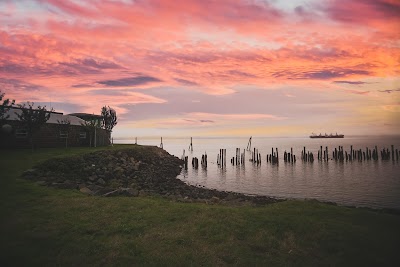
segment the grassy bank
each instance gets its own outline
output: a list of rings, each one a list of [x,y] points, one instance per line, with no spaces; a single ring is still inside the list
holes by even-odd
[[[1,245],[0,266],[24,266],[140,265],[264,265],[283,266],[302,265],[345,266],[398,265],[400,261],[398,255],[400,244],[400,216],[365,210],[333,206],[313,201],[289,201],[258,207],[247,206],[241,207],[216,205],[180,203],[154,197],[137,197],[133,198],[119,197],[112,198],[88,197],[75,190],[64,190],[42,187],[30,182],[19,179],[20,173],[36,164],[49,158],[82,153],[95,150],[86,148],[42,149],[37,151],[23,150],[0,151],[1,177],[1,223],[0,227]],[[106,149],[117,149],[123,146]]]

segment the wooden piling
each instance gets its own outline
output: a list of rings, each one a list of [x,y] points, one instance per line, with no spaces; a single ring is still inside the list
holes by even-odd
[[[251,151],[251,147],[252,135],[249,139],[248,144],[246,149],[247,151]]]
[[[192,136],[191,139],[189,147],[189,151],[193,151],[193,149]]]
[[[326,161],[330,160],[329,159],[328,148],[327,145],[325,149],[326,153]]]
[[[392,157],[392,161],[396,160],[395,159],[395,158],[394,154],[395,156],[394,151],[394,145],[391,145],[391,149],[392,153],[391,152]]]
[[[164,149],[163,148],[163,145],[162,136],[161,139],[160,148]]]

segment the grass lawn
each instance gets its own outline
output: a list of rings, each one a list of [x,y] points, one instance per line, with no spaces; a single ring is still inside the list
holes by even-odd
[[[181,203],[155,197],[121,197],[107,198],[87,196],[76,190],[62,190],[38,186],[34,183],[18,178],[23,171],[46,159],[94,151],[88,148],[26,150],[0,150],[0,210],[1,214],[0,229],[1,242],[0,266],[86,266],[111,265],[115,266],[152,265],[185,266],[194,265],[221,266],[228,265],[255,266],[400,266],[400,216],[367,210],[334,206],[312,201],[287,201],[259,207],[247,206],[233,206]],[[122,145],[103,149],[119,149]]]

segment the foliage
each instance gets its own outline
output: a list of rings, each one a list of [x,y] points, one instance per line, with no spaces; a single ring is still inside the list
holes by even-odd
[[[46,109],[46,106],[38,106],[34,108],[34,102],[27,102],[27,104],[17,104],[20,109],[20,113],[15,112],[18,118],[26,129],[31,142],[33,148],[33,137],[34,133],[38,131],[48,120],[50,116],[53,109],[49,110]]]
[[[117,118],[116,111],[108,106],[104,106],[101,110],[102,120],[102,127],[108,131],[110,131],[111,132],[115,125],[116,127],[117,123]]]
[[[9,115],[5,115],[9,110],[15,103],[15,100],[3,99],[5,95],[5,93],[2,93],[0,90],[0,122],[9,118]]]

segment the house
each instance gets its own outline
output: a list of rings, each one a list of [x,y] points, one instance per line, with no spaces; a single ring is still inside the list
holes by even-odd
[[[50,119],[32,136],[35,147],[51,147],[74,146],[103,146],[110,145],[110,132],[99,127],[102,118],[100,115],[81,113],[76,113],[67,115],[57,112],[50,112]],[[21,108],[13,107],[5,114],[9,116],[0,126],[0,148],[18,148],[31,147],[29,136],[27,130],[19,119],[17,115],[21,113]],[[91,127],[83,126],[88,122],[96,122],[91,125],[97,125],[98,127]],[[60,121],[68,121],[71,123],[66,126],[61,124]]]

